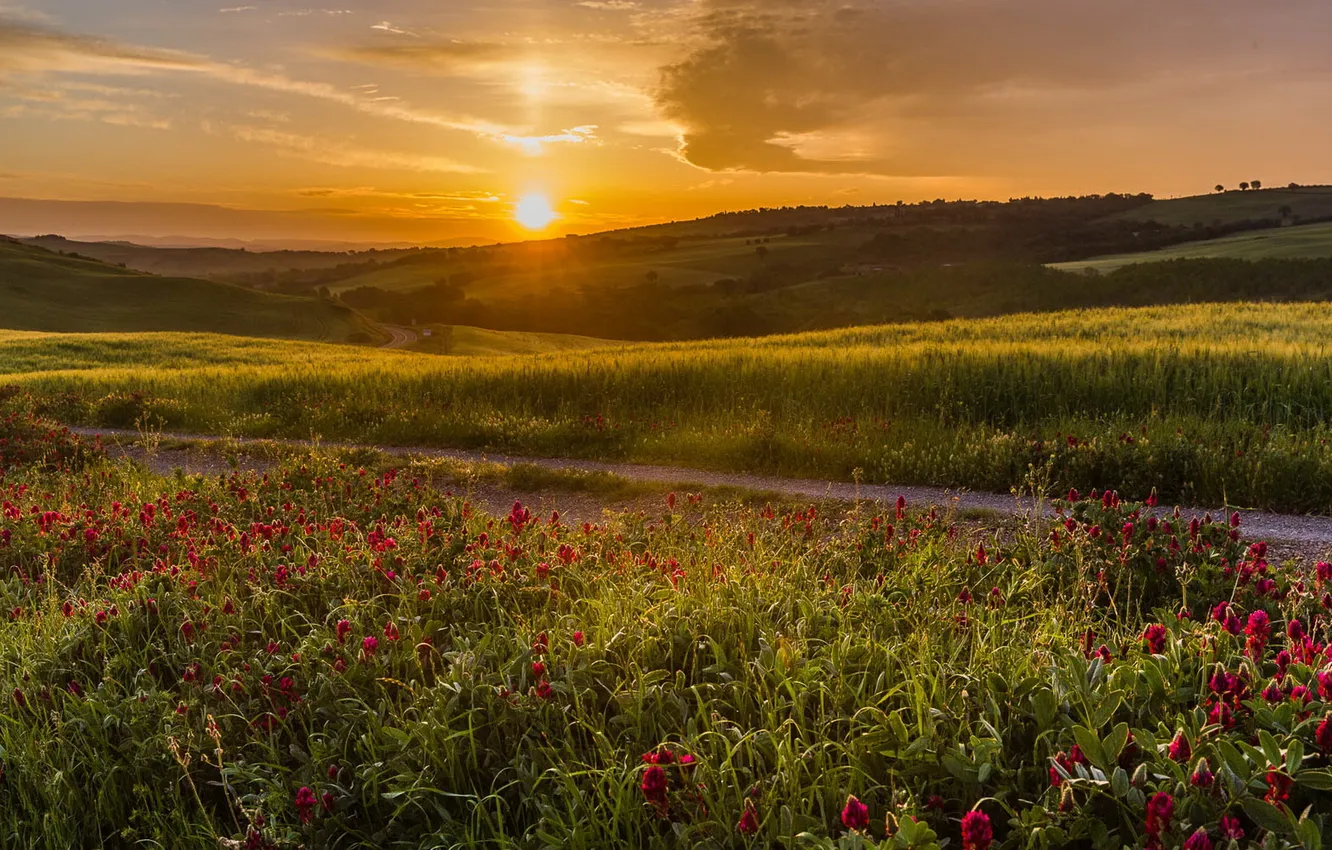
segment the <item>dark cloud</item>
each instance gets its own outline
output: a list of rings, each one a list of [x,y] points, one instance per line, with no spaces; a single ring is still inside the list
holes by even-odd
[[[697,42],[684,58],[663,68],[655,98],[661,113],[685,128],[681,154],[694,165],[713,170],[903,174],[921,168],[897,151],[861,150],[838,156],[808,154],[801,143],[875,123],[873,136],[891,144],[898,129],[937,137],[951,119],[973,132],[978,119],[1007,97],[1013,110],[1047,106],[1075,92],[1081,111],[1106,94],[1137,87],[1150,99],[1154,92],[1223,75],[1277,78],[1284,73],[1327,73],[1332,67],[1323,39],[1332,29],[1332,4],[1322,0],[1200,0],[1088,2],[1073,0],[704,0],[695,23]],[[990,130],[1003,132],[1006,115],[993,115]]]

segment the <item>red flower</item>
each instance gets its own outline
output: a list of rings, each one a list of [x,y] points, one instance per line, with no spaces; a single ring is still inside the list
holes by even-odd
[[[1146,831],[1153,836],[1158,836],[1164,831],[1169,829],[1174,807],[1173,797],[1169,794],[1164,792],[1158,792],[1149,799],[1147,804],[1146,821]]]
[[[988,815],[978,811],[971,811],[964,816],[961,823],[963,850],[988,850],[993,838],[992,826]]]
[[[336,631],[338,642],[341,643],[345,642],[347,636],[351,631],[352,625],[348,619],[340,619],[336,626]]]
[[[1332,712],[1325,714],[1324,718],[1319,724],[1316,729],[1315,736],[1315,740],[1321,750],[1326,754],[1332,754]]]
[[[372,636],[368,636],[364,638],[362,643],[363,651],[366,657],[371,657],[376,653],[378,646],[378,639]]]
[[[539,679],[545,675],[546,671],[546,665],[540,661],[534,661],[531,668],[533,677]]]
[[[1179,731],[1169,744],[1168,751],[1169,758],[1174,761],[1183,762],[1190,760],[1192,754],[1191,747],[1188,740],[1183,731]]]
[[[307,824],[312,820],[314,807],[317,801],[314,792],[307,786],[302,786],[297,792],[295,796],[294,803],[299,815],[302,824]]]
[[[583,631],[575,631],[573,634],[572,639],[575,646],[582,647],[585,642],[585,637]]]
[[[1205,759],[1201,759],[1190,776],[1190,784],[1195,787],[1204,788],[1210,787],[1213,783],[1214,779],[1214,774],[1210,771],[1209,762]]]
[[[1223,815],[1220,820],[1220,837],[1224,839],[1243,840],[1245,837],[1245,831],[1237,818],[1229,815]]]
[[[536,692],[540,698],[548,700],[554,697],[553,689],[548,681],[543,680],[537,685]]]
[[[667,788],[667,777],[665,772],[660,766],[652,765],[645,770],[640,786],[641,790],[648,802],[658,806],[664,806],[666,802]]]
[[[737,823],[736,830],[740,833],[746,835],[752,835],[759,831],[759,820],[754,806],[752,801],[747,800],[741,817]]]
[[[868,828],[869,822],[869,808],[854,796],[848,796],[847,800],[841,815],[842,822],[850,830],[864,830]]]
[[[1293,781],[1290,777],[1273,768],[1268,769],[1265,779],[1269,789],[1264,799],[1275,806],[1283,803],[1289,798],[1289,791]]]
[[[1143,635],[1143,639],[1148,643],[1149,649],[1152,654],[1161,654],[1164,652],[1167,638],[1167,631],[1165,626],[1160,624],[1152,624],[1147,627]]]
[[[398,640],[400,636],[399,630],[395,623],[390,621],[386,623],[383,632],[384,636],[388,639],[394,641]]]

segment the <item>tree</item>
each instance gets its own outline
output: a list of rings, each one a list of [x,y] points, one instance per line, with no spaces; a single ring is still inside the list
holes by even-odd
[[[761,245],[756,248],[756,253],[760,261],[765,261],[768,255],[769,251],[766,246]]]
[[[1262,187],[1262,180],[1250,180],[1250,186],[1255,190],[1260,190]]]
[[[1291,206],[1287,205],[1282,205],[1279,209],[1279,213],[1282,219],[1288,219],[1292,214],[1293,210]]]
[[[1221,193],[1225,191],[1225,186],[1222,184],[1218,184],[1214,187],[1216,192]]]
[[[1248,182],[1242,182],[1239,184],[1241,191],[1246,191],[1249,189],[1250,185]]]
[[[649,270],[645,275],[648,284],[655,285],[659,279],[659,275],[657,271],[653,270]]]

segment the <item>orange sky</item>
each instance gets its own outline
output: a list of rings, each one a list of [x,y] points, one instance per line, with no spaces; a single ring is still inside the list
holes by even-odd
[[[1332,50],[1332,4],[1322,0],[839,0],[346,0],[324,8],[292,2],[115,0],[0,1],[0,232],[405,242],[522,238],[513,209],[526,194],[545,194],[560,217],[548,232],[584,232],[759,206],[1123,191],[1190,194],[1242,180],[1332,182]]]

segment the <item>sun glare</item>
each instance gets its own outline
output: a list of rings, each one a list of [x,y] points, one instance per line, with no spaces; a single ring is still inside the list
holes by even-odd
[[[529,194],[522,197],[516,205],[514,215],[517,222],[524,227],[530,230],[542,230],[559,217],[553,209],[547,197],[541,194]]]

